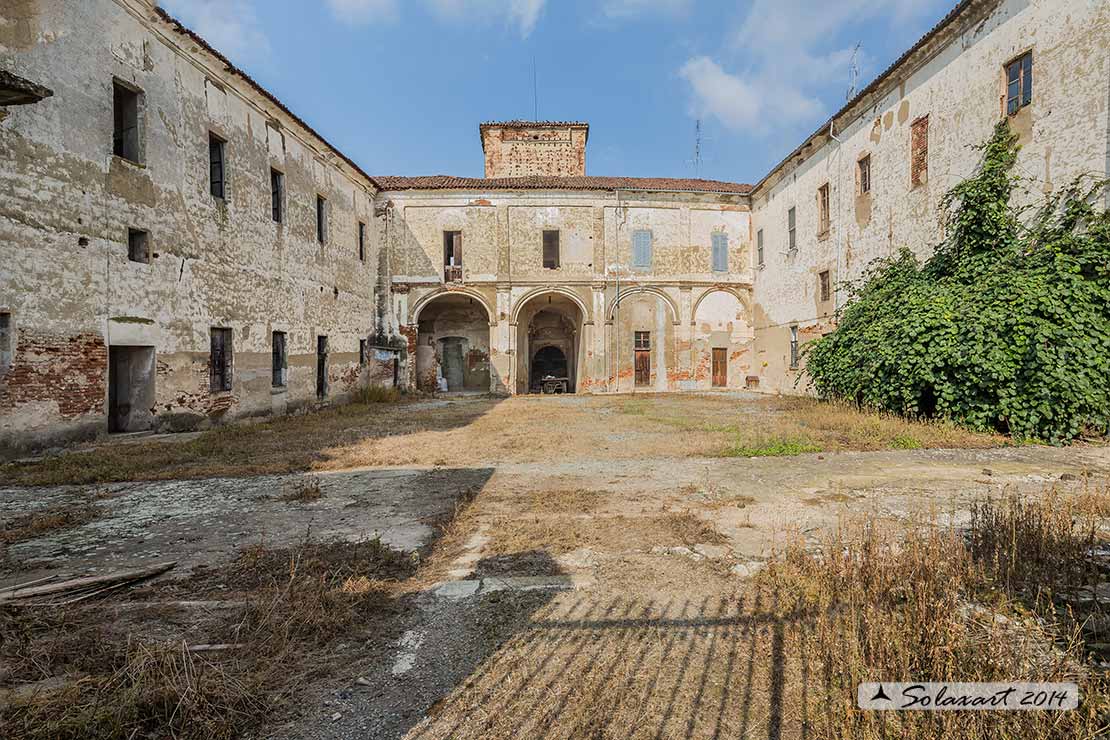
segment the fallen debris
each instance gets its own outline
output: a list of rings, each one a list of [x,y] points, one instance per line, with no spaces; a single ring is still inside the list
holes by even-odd
[[[145,568],[132,569],[96,576],[89,576],[53,582],[53,576],[19,585],[7,590],[0,591],[0,604],[9,604],[25,606],[35,606],[44,605],[57,606],[75,603],[112,591],[136,584],[169,571],[176,565],[176,561],[163,563]],[[35,599],[46,596],[49,601],[42,602],[26,603],[30,599]]]

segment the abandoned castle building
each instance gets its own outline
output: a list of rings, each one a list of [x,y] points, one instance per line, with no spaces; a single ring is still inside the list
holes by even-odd
[[[279,414],[345,401],[368,385],[517,394],[548,390],[578,393],[692,391],[718,388],[801,394],[802,344],[832,329],[848,281],[859,277],[872,261],[907,246],[923,256],[943,237],[942,197],[979,164],[976,149],[999,119],[1008,116],[1023,145],[1018,167],[1029,179],[1028,201],[1081,175],[1110,177],[1110,3],[1099,0],[965,0],[758,183],[587,176],[589,126],[582,122],[499,122],[478,126],[485,162],[484,178],[371,176],[373,162],[356,164],[211,47],[148,0],[9,0],[0,7],[0,450],[7,454],[114,431],[191,429],[244,417]]]

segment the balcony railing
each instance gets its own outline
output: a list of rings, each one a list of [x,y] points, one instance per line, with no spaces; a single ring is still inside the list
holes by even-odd
[[[458,283],[463,281],[463,270],[462,266],[444,266],[444,279],[446,283]]]

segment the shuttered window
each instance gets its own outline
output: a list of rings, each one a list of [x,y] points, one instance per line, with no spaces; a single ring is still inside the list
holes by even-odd
[[[228,391],[232,389],[232,330],[227,328],[212,328],[210,334],[210,391],[215,392]]]
[[[632,247],[632,267],[642,269],[649,269],[652,264],[652,232],[649,230],[637,230],[633,232]]]
[[[724,233],[714,233],[712,236],[712,267],[714,272],[728,272],[728,236]]]
[[[214,134],[210,133],[209,140],[210,168],[210,189],[211,195],[219,199],[224,199],[226,190],[225,153],[225,142]]]
[[[1022,108],[1029,105],[1032,100],[1033,68],[1033,58],[1031,52],[1025,54],[1007,65],[1007,112],[1010,116],[1015,114]]]
[[[762,229],[757,230],[757,265],[762,266],[765,264],[764,247],[764,233]]]

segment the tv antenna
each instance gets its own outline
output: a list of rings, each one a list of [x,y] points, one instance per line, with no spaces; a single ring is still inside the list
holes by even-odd
[[[536,59],[535,55],[533,55],[533,87],[534,109],[533,121],[539,121],[538,108],[538,77]]]
[[[849,66],[849,85],[846,96],[846,100],[850,101],[854,98],[857,92],[859,79],[861,74],[860,71],[858,56],[863,42],[857,42],[850,57]]]
[[[702,155],[703,145],[709,140],[703,137],[701,119],[696,119],[694,155],[692,160],[688,160],[688,163],[693,165],[695,177],[700,176],[700,168],[705,161]]]

